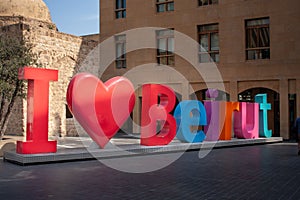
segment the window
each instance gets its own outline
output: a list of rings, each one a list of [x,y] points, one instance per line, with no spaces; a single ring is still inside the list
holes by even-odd
[[[261,18],[263,19],[246,20],[246,52],[247,60],[265,59],[269,59],[270,57],[270,37],[269,22],[269,18]]]
[[[198,2],[199,6],[203,6],[215,4],[218,4],[218,0],[198,0]]]
[[[126,18],[126,0],[116,0],[116,10],[115,8],[116,18],[118,19],[122,18]]]
[[[160,30],[156,32],[157,38],[157,60],[158,64],[175,66],[174,65],[174,57],[175,59],[174,52],[174,30],[170,29],[166,29],[164,30]]]
[[[174,0],[157,0],[156,7],[157,5],[157,12],[163,12],[170,11],[174,11]]]
[[[119,36],[115,36],[116,53],[116,59],[115,64],[116,62],[116,68],[126,68],[126,35],[117,35]]]
[[[199,62],[202,63],[215,62],[219,62],[219,37],[218,24],[211,24],[207,25],[202,25],[198,26],[199,42],[200,46],[199,51]]]

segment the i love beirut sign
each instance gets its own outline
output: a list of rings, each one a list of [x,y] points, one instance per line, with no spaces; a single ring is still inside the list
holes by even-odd
[[[267,111],[271,109],[271,105],[267,102],[267,98],[266,94],[260,94],[255,96],[255,103],[214,101],[204,101],[204,103],[194,100],[181,101],[175,108],[176,100],[175,92],[169,86],[158,84],[144,84],[142,89],[141,132],[140,144],[147,146],[159,146],[167,145],[176,137],[183,142],[192,143],[196,143],[205,141],[230,140],[232,131],[232,123],[236,137],[247,139],[262,137],[272,137],[272,131],[268,129],[268,118]],[[131,81],[124,77],[115,77],[104,83],[93,75],[86,73],[81,73],[74,76],[70,82],[67,93],[67,102],[70,109],[76,119],[83,128],[96,143],[102,148],[107,144],[129,117],[135,106],[135,91]],[[24,67],[19,70],[19,79],[28,80],[27,107],[27,120],[26,141],[17,141],[17,153],[23,154],[54,153],[57,151],[57,141],[48,141],[49,88],[49,82],[58,80],[58,70]],[[208,95],[214,96],[215,90],[209,90]],[[157,132],[157,122],[160,122],[160,130]],[[204,127],[204,130],[199,129],[200,125]],[[174,115],[169,114],[174,109]]]

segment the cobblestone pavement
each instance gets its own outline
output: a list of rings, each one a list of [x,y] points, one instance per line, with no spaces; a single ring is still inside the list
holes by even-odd
[[[300,156],[297,156],[297,147],[295,143],[279,143],[277,144],[217,149],[209,153],[206,157],[199,159],[197,151],[187,152],[176,161],[167,167],[157,171],[139,174],[125,173],[110,168],[97,161],[88,161],[27,166],[23,167],[0,160],[0,199],[88,199],[110,199],[149,199],[153,200],[160,199],[180,200],[195,199],[267,199],[300,200]]]

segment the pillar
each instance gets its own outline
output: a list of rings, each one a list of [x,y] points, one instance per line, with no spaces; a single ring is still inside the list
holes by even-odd
[[[234,81],[230,81],[230,101],[235,102],[239,101],[238,100],[238,85],[236,80],[232,80]]]
[[[299,117],[300,117],[300,79],[297,79],[296,82],[296,116]]]
[[[230,101],[233,102],[238,102],[238,84],[236,80],[232,80],[231,82],[230,80]],[[232,139],[234,136],[234,132],[232,128]]]
[[[281,80],[280,81],[280,86],[279,90],[280,94],[280,136],[284,138],[282,139],[289,139],[289,110],[288,91],[288,81],[287,79],[283,79]]]

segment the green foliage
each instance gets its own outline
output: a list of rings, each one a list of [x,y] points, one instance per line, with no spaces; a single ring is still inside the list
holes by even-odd
[[[26,66],[38,66],[37,61],[37,55],[32,52],[32,46],[27,43],[21,39],[16,38],[12,38],[8,36],[4,35],[0,35],[0,139],[3,134],[6,128],[6,124],[15,101],[17,97],[24,97],[24,84],[22,80],[18,80],[18,72],[19,68]]]
[[[23,94],[23,82],[18,79],[18,69],[21,67],[32,65],[36,64],[37,56],[32,52],[32,48],[30,45],[26,45],[23,40],[13,39],[6,36],[0,36],[0,87],[1,95],[4,95],[4,98],[7,100],[11,99],[16,86],[18,84],[20,88],[17,93],[18,97]]]

